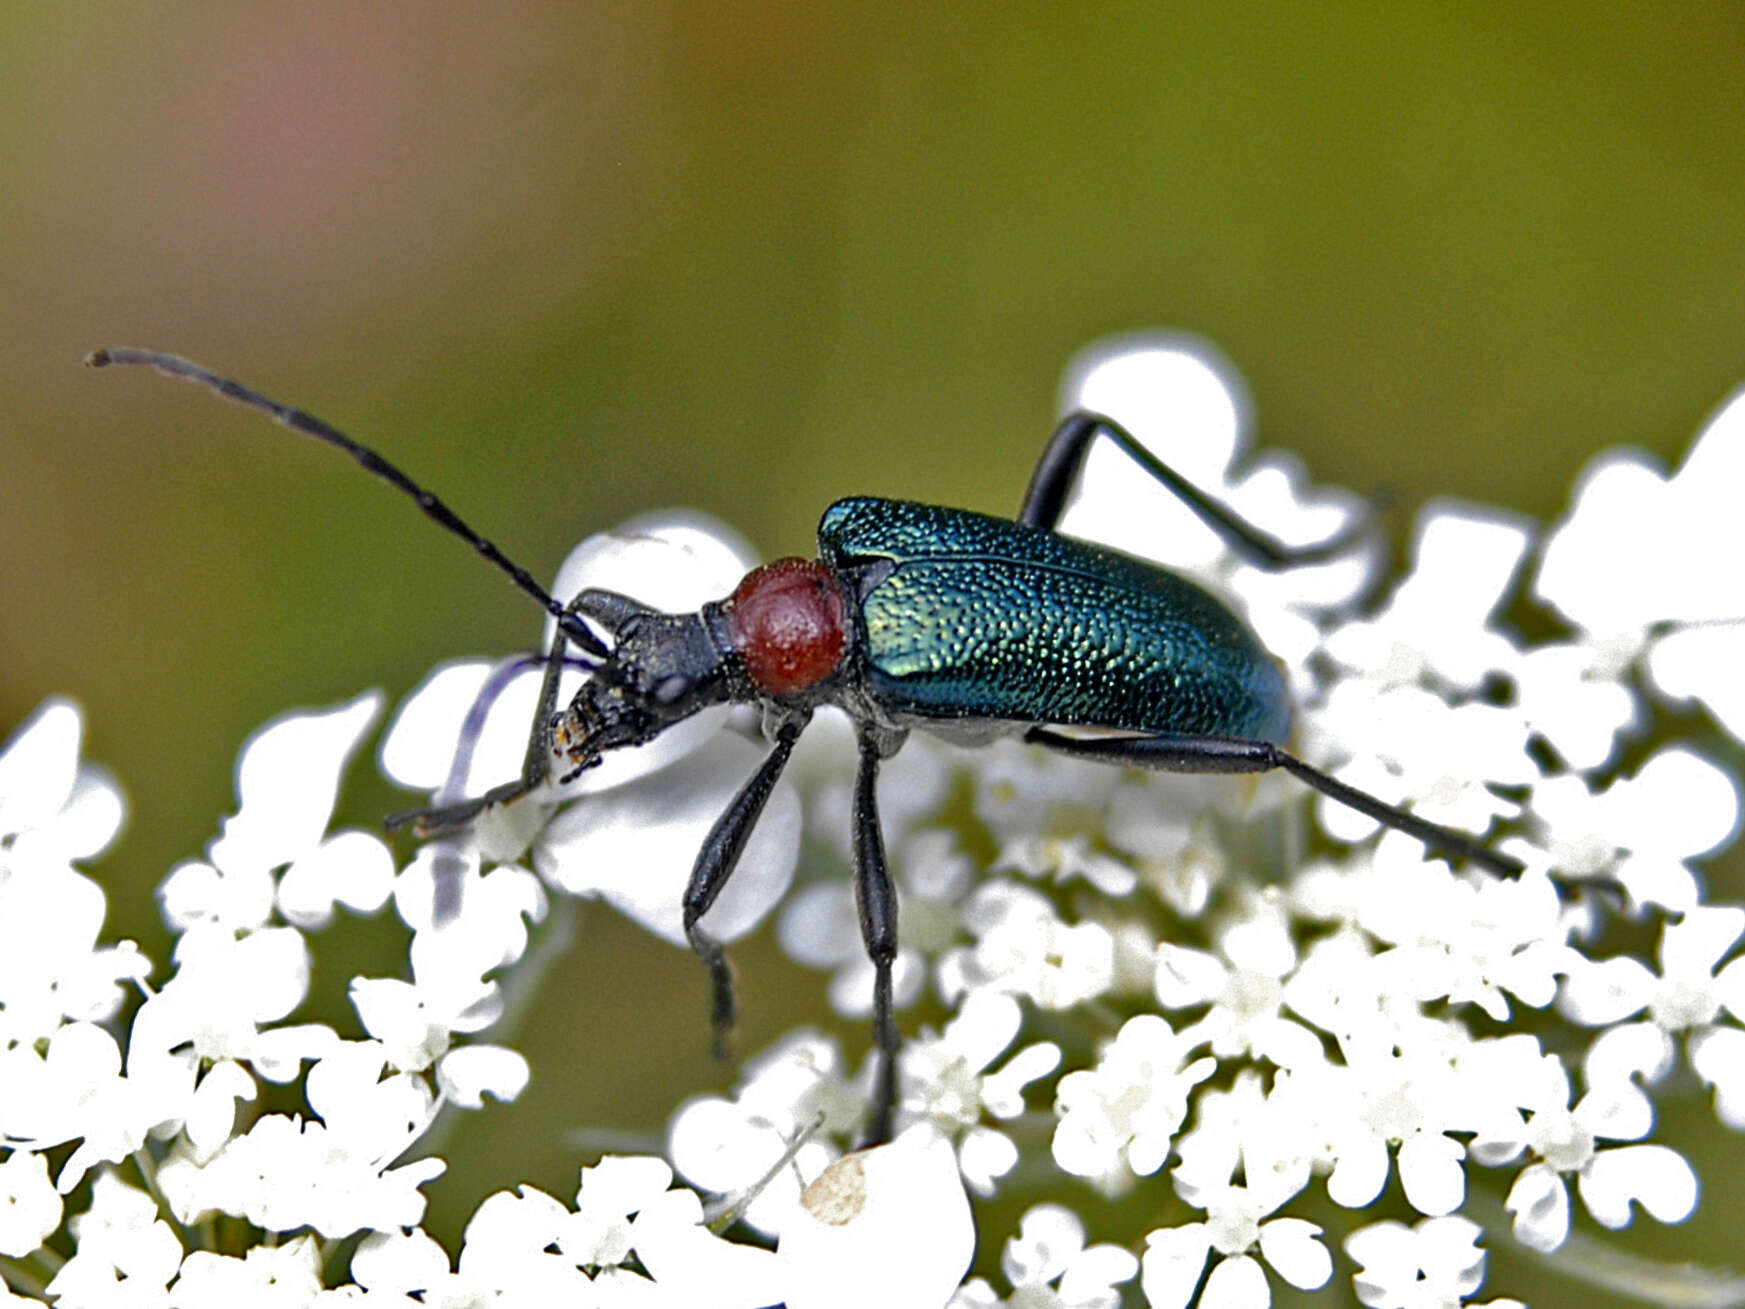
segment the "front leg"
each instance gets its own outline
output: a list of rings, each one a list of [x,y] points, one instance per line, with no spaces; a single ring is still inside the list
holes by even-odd
[[[787,721],[778,731],[774,747],[710,830],[698,854],[683,898],[683,925],[689,943],[709,969],[712,986],[711,1017],[716,1058],[725,1058],[728,1051],[728,1038],[736,1018],[732,971],[722,944],[698,925],[723,889],[737,865],[745,845],[790,756],[806,720]]]
[[[437,805],[390,815],[384,822],[390,832],[411,822],[420,836],[432,836],[464,828],[488,807],[516,800],[538,788],[551,773],[551,727],[563,672],[569,664],[566,654],[568,639],[560,626],[545,661],[545,673],[519,778],[467,799],[453,800],[457,773],[463,778],[473,745],[483,729],[483,720],[503,687],[489,681],[464,721],[457,746],[456,765]],[[512,674],[519,673],[525,665],[518,659],[505,670]]]

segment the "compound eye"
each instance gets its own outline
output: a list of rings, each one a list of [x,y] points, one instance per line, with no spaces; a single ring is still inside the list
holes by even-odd
[[[663,679],[653,688],[651,697],[656,704],[663,706],[671,706],[689,693],[692,686],[691,680],[675,673]]]

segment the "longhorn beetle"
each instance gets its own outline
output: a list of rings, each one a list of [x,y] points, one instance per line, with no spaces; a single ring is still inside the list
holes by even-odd
[[[557,774],[561,784],[599,762],[605,751],[643,744],[708,704],[758,704],[773,748],[713,826],[697,856],[682,902],[686,935],[712,976],[712,1020],[719,1052],[735,1017],[732,979],[723,946],[699,925],[729,878],[802,730],[820,705],[835,705],[855,720],[859,759],[852,810],[854,883],[863,942],[875,969],[874,1030],[878,1059],[870,1140],[888,1139],[895,1103],[898,1036],[891,1003],[898,912],[875,804],[878,769],[916,728],[969,745],[1011,735],[1069,756],[1144,769],[1189,773],[1257,773],[1282,768],[1319,792],[1446,855],[1510,876],[1521,872],[1520,862],[1337,780],[1284,750],[1292,716],[1281,669],[1236,616],[1199,586],[1150,563],[1054,531],[1091,442],[1108,438],[1247,558],[1272,570],[1323,560],[1348,547],[1345,536],[1302,549],[1284,546],[1196,489],[1105,415],[1077,411],[1058,424],[1035,469],[1015,519],[870,496],[842,499],[826,509],[818,527],[818,559],[785,558],[756,568],[727,597],[691,614],[664,614],[618,593],[590,588],[563,603],[395,465],[321,420],[175,356],[136,349],[109,349],[88,356],[89,366],[142,365],[196,383],[340,449],[414,499],[422,511],[504,572],[558,621],[522,776],[477,798],[399,816],[426,833],[462,828],[488,806],[515,801]],[[557,712],[557,683],[573,644],[590,675],[566,710]],[[613,638],[604,644],[584,620],[595,622]],[[1062,727],[1119,733],[1075,736]]]

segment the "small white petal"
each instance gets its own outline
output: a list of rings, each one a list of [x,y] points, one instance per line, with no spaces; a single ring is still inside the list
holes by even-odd
[[[632,517],[609,532],[593,535],[575,547],[559,567],[551,593],[566,601],[588,588],[612,590],[667,613],[693,612],[707,602],[725,598],[759,559],[742,535],[715,517],[689,510],[661,510]],[[555,635],[555,620],[548,619],[541,646],[546,647]]]
[[[1630,1202],[1639,1203],[1651,1216],[1664,1223],[1682,1222],[1694,1211],[1698,1196],[1698,1182],[1693,1169],[1681,1155],[1666,1146],[1640,1145],[1604,1151],[1597,1155],[1580,1176],[1579,1186],[1583,1202],[1596,1220],[1609,1227],[1620,1228],[1630,1223]]]
[[[798,962],[815,969],[835,968],[862,952],[857,918],[851,894],[846,887],[836,883],[820,883],[801,888],[788,898],[778,923],[778,939],[784,952]]]
[[[438,665],[400,704],[380,744],[378,761],[381,772],[408,790],[434,791],[446,783],[462,721],[491,674],[491,663],[483,660],[462,660]],[[475,759],[480,748],[475,744]]]
[[[9,834],[47,825],[61,812],[72,791],[77,773],[82,724],[80,712],[70,700],[52,698],[44,702],[5,744],[0,754],[0,832]]]
[[[1210,343],[1182,334],[1146,334],[1095,342],[1070,360],[1062,381],[1062,409],[1107,413],[1123,423],[1144,446],[1159,452],[1195,486],[1215,489],[1223,485],[1234,453],[1245,441],[1249,407],[1239,374]],[[1208,565],[1224,553],[1224,542],[1179,500],[1149,478],[1137,474],[1132,459],[1108,441],[1092,443],[1059,527],[1063,531],[1150,558],[1166,558],[1182,569]]]
[[[257,1094],[255,1082],[246,1069],[232,1060],[222,1060],[212,1066],[200,1080],[184,1123],[184,1130],[197,1158],[206,1159],[224,1144],[235,1128],[235,1108],[238,1101],[254,1102]]]
[[[240,805],[238,813],[224,823],[224,834],[210,846],[213,863],[226,868],[276,867],[304,855],[318,844],[331,818],[342,771],[384,703],[381,692],[368,692],[348,703],[327,710],[290,712],[264,726],[246,743],[238,759],[236,785]]]
[[[1225,1259],[1214,1266],[1198,1303],[1201,1309],[1266,1309],[1270,1304],[1270,1290],[1259,1262],[1248,1255]]]
[[[325,839],[314,851],[297,859],[278,881],[277,902],[281,913],[289,924],[308,930],[324,928],[331,922],[336,902],[362,914],[379,912],[392,893],[395,871],[393,855],[382,840],[369,832],[343,831]]]
[[[1590,1026],[1611,1025],[1646,1007],[1653,996],[1657,981],[1651,970],[1637,958],[1619,955],[1600,961],[1584,960],[1566,976],[1561,996],[1561,1009],[1575,1022]]]
[[[1280,1218],[1262,1225],[1260,1229],[1260,1250],[1267,1263],[1289,1283],[1303,1290],[1311,1290],[1324,1286],[1333,1273],[1331,1254],[1320,1239],[1322,1229],[1315,1224],[1299,1219]]]
[[[33,1253],[61,1223],[62,1199],[48,1180],[48,1160],[42,1155],[16,1148],[4,1163],[0,1163],[0,1255],[20,1259]]]
[[[1597,1038],[1584,1059],[1584,1071],[1590,1087],[1610,1082],[1632,1082],[1639,1079],[1651,1084],[1658,1082],[1671,1071],[1676,1052],[1673,1042],[1660,1027],[1650,1022],[1639,1022],[1611,1028]]]
[[[450,1270],[448,1256],[439,1243],[419,1228],[410,1232],[370,1233],[363,1238],[349,1262],[352,1279],[367,1290],[387,1296],[431,1290],[447,1276]]]
[[[1460,1206],[1465,1196],[1465,1181],[1461,1161],[1465,1152],[1458,1143],[1441,1134],[1425,1133],[1404,1142],[1399,1150],[1398,1170],[1407,1198],[1419,1212],[1432,1216],[1448,1214]]]
[[[1648,657],[1648,671],[1655,685],[1668,696],[1679,699],[1696,698],[1706,706],[1723,728],[1737,740],[1745,740],[1745,682],[1737,676],[1738,669],[1745,664],[1745,630],[1737,626],[1697,626],[1674,631],[1656,642]]]
[[[1038,1204],[1026,1211],[1021,1220],[1018,1234],[1008,1240],[1001,1261],[1002,1272],[1013,1286],[1042,1285],[1057,1280],[1085,1246],[1085,1227],[1079,1217],[1063,1206],[1055,1204]]]
[[[1205,1223],[1196,1223],[1179,1227],[1152,1231],[1146,1236],[1147,1247],[1142,1257],[1142,1289],[1152,1309],[1185,1309],[1193,1297],[1210,1251],[1209,1233]]]
[[[1513,1232],[1516,1238],[1531,1249],[1549,1251],[1558,1248],[1568,1236],[1571,1218],[1571,1209],[1567,1186],[1555,1169],[1543,1164],[1534,1164],[1523,1170],[1512,1187],[1505,1203],[1507,1209],[1514,1214]]]
[[[1206,952],[1165,944],[1158,948],[1154,984],[1157,999],[1165,1008],[1183,1008],[1206,1003],[1217,998],[1224,989],[1230,972],[1217,957]]]
[[[1689,1054],[1692,1067],[1701,1080],[1714,1088],[1716,1114],[1722,1122],[1736,1130],[1745,1129],[1745,1032],[1732,1027],[1715,1027],[1697,1034],[1690,1043]],[[1619,1139],[1635,1139],[1646,1132],[1639,1132]]]
[[[1114,1309],[1122,1300],[1111,1289],[1118,1284],[1129,1281],[1139,1273],[1140,1261],[1131,1251],[1119,1246],[1104,1243],[1089,1247],[1075,1258],[1058,1283],[1060,1299],[1071,1309]]]
[[[1052,1073],[1060,1064],[1061,1054],[1059,1047],[1049,1042],[1040,1042],[1018,1051],[997,1071],[989,1074],[983,1079],[981,1095],[984,1106],[992,1116],[1002,1119],[1014,1118],[1024,1112],[1024,1087]]]
[[[440,1059],[437,1068],[438,1085],[450,1100],[466,1108],[481,1108],[487,1094],[497,1101],[507,1103],[518,1098],[530,1080],[530,1071],[526,1058],[518,1051],[492,1044],[471,1044],[452,1049]]]
[[[778,1132],[768,1132],[763,1139],[746,1131],[746,1112],[738,1105],[717,1097],[702,1097],[691,1100],[676,1111],[669,1125],[668,1152],[678,1170],[694,1184],[709,1192],[729,1193],[758,1178],[781,1159],[784,1143]]]
[[[979,1196],[986,1198],[994,1194],[997,1181],[1011,1171],[1019,1161],[1018,1147],[1007,1134],[991,1128],[976,1126],[964,1133],[959,1145],[959,1161],[965,1184]]]
[[[1390,1154],[1384,1141],[1372,1135],[1365,1135],[1354,1139],[1341,1149],[1327,1184],[1328,1194],[1336,1203],[1348,1208],[1363,1208],[1372,1203],[1386,1185],[1390,1170]]]

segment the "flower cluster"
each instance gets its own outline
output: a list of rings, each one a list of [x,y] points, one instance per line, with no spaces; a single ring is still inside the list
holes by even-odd
[[[517,1097],[532,1074],[504,1019],[560,897],[595,896],[681,947],[680,898],[699,845],[764,753],[755,712],[718,707],[421,847],[406,865],[373,833],[330,829],[344,771],[382,709],[379,695],[269,723],[242,750],[237,808],[202,858],[169,870],[158,898],[177,941],[164,978],[131,943],[103,941],[104,893],[87,871],[119,831],[125,806],[114,780],[80,758],[78,710],[51,701],[0,752],[0,1216],[0,1301],[177,1306],[331,1303],[820,1306],[1266,1305],[1273,1279],[1313,1290],[1344,1274],[1366,1306],[1462,1305],[1482,1290],[1486,1246],[1503,1240],[1553,1259],[1584,1227],[1685,1219],[1698,1201],[1695,1169],[1654,1134],[1657,1092],[1679,1070],[1710,1088],[1722,1124],[1745,1127],[1745,909],[1707,903],[1699,863],[1736,835],[1740,794],[1725,751],[1745,733],[1745,575],[1685,563],[1729,557],[1727,495],[1745,484],[1745,399],[1722,409],[1672,476],[1636,456],[1604,456],[1584,476],[1567,517],[1545,533],[1497,512],[1439,503],[1420,518],[1409,573],[1387,582],[1355,497],[1310,486],[1287,458],[1238,458],[1246,419],[1240,386],[1204,345],[1144,337],[1089,353],[1068,377],[1065,404],[1112,413],[1191,481],[1289,544],[1351,536],[1349,551],[1281,574],[1253,567],[1113,449],[1093,449],[1061,530],[1163,561],[1228,595],[1287,669],[1300,717],[1293,749],[1345,782],[1520,860],[1518,879],[1462,870],[1287,778],[1158,777],[1047,754],[1009,740],[971,751],[916,734],[882,771],[878,799],[902,916],[893,998],[909,1014],[893,1143],[851,1152],[872,1112],[873,1070],[821,1022],[746,1060],[734,1092],[672,1107],[665,1157],[609,1157],[584,1170],[567,1202],[506,1177],[449,1252],[422,1229],[438,1120]],[[826,711],[800,742],[705,929],[729,943],[771,917],[788,953],[834,978],[818,995],[846,1018],[872,1012],[872,979],[847,878],[854,750],[847,721]],[[541,674],[523,660],[442,666],[401,707],[380,748],[387,776],[444,804],[517,774]],[[742,541],[702,519],[663,517],[583,543],[553,589],[605,587],[678,612],[727,592],[752,560]],[[374,915],[391,905],[408,932],[402,974],[352,980],[350,1030],[303,1020],[314,953],[338,909]],[[974,1278],[969,1196],[1028,1201],[1016,1234],[987,1241]],[[1712,723],[1711,757],[1654,734],[1655,708],[1693,700]],[[1074,1205],[1098,1193],[1128,1225],[1090,1233]],[[1631,1278],[1676,1296],[1688,1274],[1638,1263]],[[1550,639],[1528,640],[1515,620],[1532,603]]]

